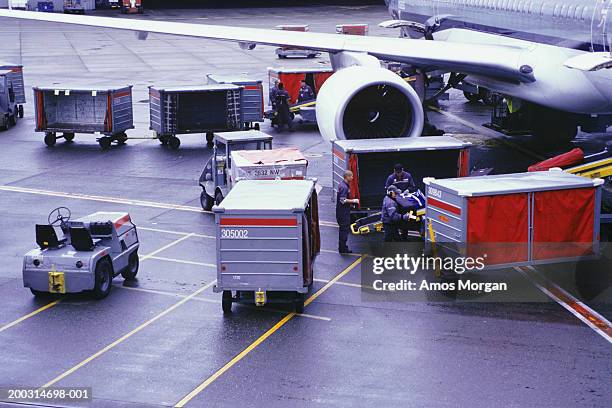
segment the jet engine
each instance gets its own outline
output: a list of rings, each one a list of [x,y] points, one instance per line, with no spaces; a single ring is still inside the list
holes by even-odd
[[[316,114],[321,135],[327,140],[364,139],[420,136],[424,125],[424,115],[421,101],[414,89],[400,77],[388,70],[376,67],[354,66],[339,70],[322,85],[317,97]]]

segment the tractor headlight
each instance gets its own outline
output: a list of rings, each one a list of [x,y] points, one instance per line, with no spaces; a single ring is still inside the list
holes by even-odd
[[[40,266],[40,262],[41,263],[39,259],[34,259],[32,263],[33,263],[33,265],[37,267]]]
[[[83,262],[79,260],[76,263],[76,267],[78,268],[82,268],[83,266]]]

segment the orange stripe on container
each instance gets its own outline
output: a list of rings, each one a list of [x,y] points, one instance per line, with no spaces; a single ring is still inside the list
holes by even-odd
[[[433,198],[427,198],[427,204],[428,206],[432,206],[445,210],[457,215],[461,215],[461,210],[460,208],[450,204],[437,200]]]

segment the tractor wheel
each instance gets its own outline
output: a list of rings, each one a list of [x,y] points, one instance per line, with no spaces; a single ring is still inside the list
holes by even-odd
[[[221,191],[217,191],[215,194],[215,205],[220,205],[224,198],[224,197]]]
[[[9,117],[8,123],[9,127],[11,127],[16,126],[17,122],[17,112],[14,112],[12,116]]]
[[[207,191],[202,191],[200,197],[200,202],[202,207],[204,211],[209,211],[211,210],[213,205],[214,205],[214,199],[205,192]]]
[[[296,293],[296,297],[294,301],[294,308],[296,313],[300,314],[304,312],[304,297],[301,293]]]
[[[232,295],[231,291],[223,291],[222,296],[222,309],[224,314],[228,314],[231,313],[232,309]]]
[[[173,136],[169,138],[168,143],[169,147],[174,150],[177,150],[180,146],[181,143],[179,138],[175,136]]]
[[[55,133],[51,132],[47,132],[46,134],[45,132],[44,143],[49,147],[51,147],[55,145],[57,139]]]
[[[63,136],[65,141],[67,142],[71,142],[73,141],[75,137],[75,133],[64,133]]]
[[[476,103],[480,101],[481,100],[481,96],[479,94],[475,94],[470,92],[464,91],[463,94],[466,99],[471,103]]]
[[[18,108],[18,114],[19,118],[23,118],[24,116],[24,110],[23,105],[19,105]]]
[[[137,251],[133,251],[129,256],[128,261],[128,265],[121,273],[122,277],[126,280],[130,281],[135,279],[139,269],[139,259]]]
[[[255,123],[253,127],[255,130],[259,131],[260,129],[260,125],[259,123]]]
[[[206,138],[208,146],[211,147],[213,146],[214,134],[211,132],[207,132],[206,134]]]
[[[104,258],[97,262],[94,274],[95,274],[95,280],[93,292],[93,297],[97,299],[102,299],[106,297],[110,293],[112,286],[112,280],[113,276],[112,265],[108,259]]]
[[[112,143],[112,139],[110,137],[106,136],[102,137],[98,140],[98,142],[102,149],[108,149],[110,148]]]

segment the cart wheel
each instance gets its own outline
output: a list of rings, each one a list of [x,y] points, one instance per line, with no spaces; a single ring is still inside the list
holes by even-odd
[[[63,136],[65,141],[68,142],[72,142],[74,140],[75,136],[75,134],[73,133],[64,133]]]
[[[23,105],[19,105],[18,108],[18,114],[19,118],[23,118],[24,116],[24,110]]]
[[[231,313],[232,309],[232,295],[231,291],[223,291],[222,296],[222,309],[224,314],[228,314]]]
[[[55,133],[51,132],[47,132],[46,134],[45,132],[44,142],[47,146],[51,147],[55,145],[56,143],[56,137]]]
[[[129,256],[128,261],[128,265],[121,273],[122,277],[126,280],[134,280],[138,272],[139,268],[139,259],[138,255],[137,250],[132,252]]]
[[[217,191],[215,194],[215,205],[220,205],[224,198],[224,197],[221,191]]]
[[[158,135],[157,137],[161,144],[163,145],[167,145],[169,140],[169,136],[165,135]]]
[[[9,127],[16,126],[17,122],[17,112],[14,112],[9,118],[8,125],[9,123]]]
[[[30,288],[31,293],[36,297],[38,298],[43,297],[49,297],[50,295],[50,293],[42,291],[37,290]]]
[[[298,293],[297,292],[294,302],[294,306],[295,312],[300,314],[304,312],[304,297],[302,294]]]
[[[308,54],[307,58],[312,59],[316,57],[318,55],[314,54]]]
[[[175,136],[169,137],[168,144],[170,148],[175,150],[178,149],[181,143],[179,138]]]
[[[207,132],[206,134],[206,138],[208,146],[212,147],[213,146],[214,134],[211,132]]]
[[[202,207],[205,211],[209,211],[211,210],[213,205],[214,205],[214,199],[208,195],[205,191],[202,191],[200,197],[200,202]]]
[[[260,129],[260,125],[259,123],[255,123],[253,127],[255,130],[259,131]]]
[[[101,137],[98,141],[102,149],[107,149],[111,147],[112,140],[110,137],[104,136],[106,137]]]
[[[288,57],[285,55],[279,54],[278,57],[280,59],[285,59]]]
[[[120,133],[115,136],[117,141],[119,145],[125,145],[126,141],[127,143],[128,138],[127,134],[123,132],[124,133]]]
[[[102,299],[106,297],[111,292],[113,274],[112,270],[112,266],[108,259],[105,258],[98,261],[96,265],[95,272],[95,281],[94,285],[93,294],[94,298],[98,299]]]

